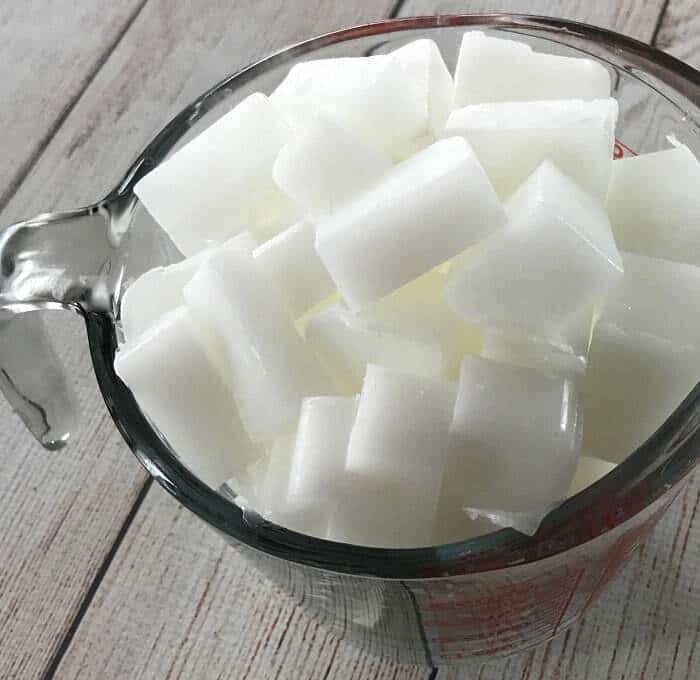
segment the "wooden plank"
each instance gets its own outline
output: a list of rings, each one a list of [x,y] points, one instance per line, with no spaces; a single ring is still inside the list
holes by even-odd
[[[121,484],[123,476],[115,465],[123,446],[113,432],[105,427],[105,413],[91,406],[95,399],[84,400],[94,382],[81,352],[70,346],[65,354],[84,414],[83,424],[75,438],[80,450],[65,456],[42,451],[4,401],[0,399],[0,607],[0,677],[33,677],[40,673],[63,636],[81,598],[139,491],[131,475],[128,489]],[[0,165],[0,206],[4,205],[24,179],[49,140],[140,11],[144,0],[126,0],[118,4],[105,0],[77,4],[59,0],[30,0],[20,3],[3,3],[0,9],[0,62],[3,66],[0,135],[3,161]],[[86,510],[113,487],[115,496],[113,514],[97,522],[89,516],[80,529],[69,521],[70,514],[85,520]],[[90,490],[77,504],[75,496],[87,485]],[[0,225],[9,220],[7,211],[0,214]],[[92,466],[101,467],[101,475],[91,475]],[[60,534],[72,537],[68,543],[60,539]],[[71,319],[74,332],[80,324]]]
[[[42,673],[78,609],[143,484],[145,476],[113,428],[95,386],[79,320],[63,314],[59,324],[52,324],[77,388],[83,420],[70,449],[50,457],[36,447],[3,403],[0,409],[3,455],[0,478],[3,501],[0,516],[0,555],[9,556],[0,562],[0,677],[33,677]],[[230,3],[223,0],[204,4],[150,2],[105,65],[92,82],[1,215],[2,224],[45,209],[73,206],[96,198],[106,190],[165,119],[192,73],[232,25],[244,27],[257,12],[257,3]],[[25,14],[10,17],[10,7],[3,9],[8,35],[52,35],[51,48],[35,65],[40,72],[44,62],[58,64],[58,72],[48,71],[38,84],[35,102],[26,94],[24,102],[45,116],[53,104],[42,91],[59,92],[51,83],[58,84],[65,94],[72,94],[63,70],[79,75],[81,53],[69,60],[76,33],[89,32],[96,42],[110,43],[108,27],[120,14],[101,11],[98,3],[83,2],[75,10],[76,25],[30,3]],[[272,28],[267,39],[256,36],[257,43],[244,41],[234,60],[234,68],[301,34]],[[279,2],[260,16],[272,25],[276,18],[287,21]],[[331,19],[318,17],[317,31],[335,25]],[[12,105],[13,116],[23,109],[21,98]],[[347,11],[347,21],[356,20],[355,11]],[[21,65],[19,55],[8,63]],[[27,55],[26,42],[18,54]]]
[[[4,405],[0,405],[0,441],[3,446],[0,480],[2,509],[0,520],[0,631],[0,677],[37,677],[44,672],[99,571],[146,478],[111,423],[95,386],[79,319],[63,314],[59,323],[52,324],[77,388],[83,420],[70,449],[52,456],[38,450]],[[365,2],[338,9],[328,0],[316,4],[313,21],[296,14],[285,2],[230,2],[224,0],[196,3],[150,0],[76,103],[71,107],[60,127],[0,216],[3,224],[40,211],[81,204],[97,198],[110,187],[144,144],[172,113],[185,86],[225,34],[231,36],[227,47],[232,71],[292,40],[378,16],[390,3]],[[33,21],[39,34],[58,36],[55,51],[68,50],[76,28],[64,36],[54,28],[61,23],[54,13],[43,13],[35,5],[7,29],[22,35]],[[94,31],[98,40],[106,41],[107,31],[87,10],[87,0],[74,16]],[[59,72],[52,79],[63,86]]]
[[[59,669],[60,677],[89,677],[98,673],[104,677],[247,677],[422,678],[435,677],[426,669],[395,666],[374,660],[350,646],[334,641],[291,605],[291,601],[251,571],[244,561],[159,490],[150,493],[141,512],[127,535]],[[621,678],[628,653],[638,669],[643,668],[646,657],[638,653],[652,638],[619,625],[626,620],[640,621],[657,632],[645,670],[649,677],[688,677],[693,658],[687,653],[674,663],[667,655],[677,642],[685,650],[693,640],[687,634],[694,623],[681,608],[688,602],[697,610],[698,583],[693,556],[700,541],[693,508],[697,505],[697,485],[685,496],[685,506],[677,503],[639,557],[612,586],[581,626],[532,655],[486,666],[478,675],[484,678]],[[438,677],[477,678],[477,670],[439,671]],[[666,573],[679,573],[672,586],[662,580]],[[603,662],[591,661],[600,654]]]
[[[102,60],[129,25],[145,0],[128,0],[118,3],[102,0],[74,3],[63,0],[28,0],[20,3],[3,3],[0,9],[0,62],[3,74],[2,81],[3,106],[0,110],[0,145],[3,161],[0,165],[0,207],[11,196],[67,112],[101,66]]]
[[[659,28],[655,43],[657,47],[693,65],[697,68],[700,63],[700,14],[697,1],[692,0],[669,0],[668,4]]]
[[[386,680],[390,678],[423,679],[429,675],[425,669],[401,667],[374,659],[346,643],[338,642],[295,606],[291,599],[262,576],[242,558],[158,487],[153,488],[140,512],[57,673],[62,679],[92,677],[98,668],[103,677],[174,678],[231,678],[257,680],[276,678],[367,678]]]
[[[584,22],[615,30],[647,42],[651,39],[658,16],[664,4],[663,0],[653,0],[642,2],[635,0],[623,0],[616,2],[608,2],[604,0],[473,0],[406,0],[401,7],[400,14],[406,16],[441,13],[446,14],[452,13],[509,12],[551,16]]]

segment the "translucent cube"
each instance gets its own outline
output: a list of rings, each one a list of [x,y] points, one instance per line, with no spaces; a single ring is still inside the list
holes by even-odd
[[[586,419],[584,446],[589,455],[616,463],[620,462],[650,437],[690,392],[700,379],[700,267],[628,253],[624,253],[625,277],[611,293],[593,332],[587,371],[582,385]]]
[[[459,365],[465,355],[479,354],[482,344],[483,330],[477,326],[464,321],[448,307],[442,299],[442,292],[447,276],[440,268],[436,268],[367,306],[359,315],[370,323],[393,331],[405,337],[440,345],[443,357],[443,367],[446,377],[456,380],[459,374]]]
[[[452,77],[443,59],[439,48],[433,40],[427,39],[417,39],[390,53],[398,60],[404,71],[418,87],[427,104],[431,132],[436,137],[441,134],[451,109],[454,95],[454,86]]]
[[[256,261],[273,281],[286,300],[291,314],[296,318],[319,302],[330,296],[335,291],[335,285],[315,250],[315,229],[312,223],[302,221],[290,227],[257,248],[254,252]]]
[[[122,298],[120,317],[122,329],[126,343],[132,343],[167,313],[184,304],[182,291],[185,285],[193,276],[208,253],[204,251],[196,255],[174,264],[162,267],[156,267],[144,273],[128,287]]]
[[[368,363],[378,364],[400,372],[429,377],[440,377],[443,373],[443,355],[439,344],[433,341],[416,339],[399,334],[363,320],[348,310],[337,305],[324,311],[309,321],[306,327],[306,339],[322,361],[328,372],[334,378],[337,388],[346,394],[355,394],[360,390]]]
[[[452,268],[443,294],[446,302],[466,320],[515,335],[560,344],[565,341],[565,332],[588,312],[592,313],[596,305],[623,275],[622,264],[604,208],[597,200],[582,190],[551,162],[545,160],[507,202],[508,226],[472,251],[468,251]]]
[[[608,199],[608,209],[614,232],[622,249],[654,257],[664,258],[690,264],[700,265],[700,164],[691,151],[683,145],[673,149],[620,159],[614,162]]]
[[[594,313],[586,309],[581,318],[560,332],[558,339],[548,342],[522,336],[511,335],[494,329],[488,329],[484,332],[481,348],[479,354],[485,358],[504,363],[537,369],[546,372],[565,375],[572,377],[581,376],[586,370]]]
[[[242,470],[263,452],[250,441],[239,419],[236,405],[216,363],[211,359],[190,313],[185,307],[178,307],[167,314],[142,335],[136,343],[121,348],[115,358],[115,371],[133,393],[139,405],[153,422],[185,465],[209,486],[217,489],[228,479]]]
[[[338,499],[345,466],[350,433],[355,421],[358,403],[356,397],[314,397],[303,400],[293,450],[289,483],[286,493],[286,501],[290,509],[329,515],[335,508]]]
[[[316,219],[333,212],[339,208],[350,198],[373,184],[392,167],[393,163],[388,155],[327,118],[315,116],[302,128],[298,130],[281,150],[273,167],[273,177],[278,186],[307,214]]]
[[[597,197],[600,201],[605,201],[611,172],[615,129],[618,111],[617,101],[609,98],[589,101],[573,100],[519,102],[501,102],[473,105],[452,112],[444,132],[445,136],[463,136],[468,140],[482,164],[499,196],[506,198],[546,159],[550,159],[585,190]]]
[[[239,232],[250,229],[260,232],[274,231],[293,215],[293,205],[272,180],[272,169],[275,158],[290,135],[290,129],[281,115],[264,95],[256,93],[246,99],[145,176],[136,185],[135,192],[146,208],[184,255],[191,255],[213,243],[221,243]]]
[[[345,471],[361,478],[391,485],[399,493],[424,498],[433,515],[437,506],[443,471],[448,451],[448,434],[455,397],[455,387],[446,381],[403,374],[375,365],[368,365],[362,388],[355,424],[351,432]]]
[[[582,436],[582,413],[579,396],[573,381],[531,369],[501,364],[481,358],[466,358],[462,364],[458,393],[450,433],[450,452],[441,495],[464,507],[520,514],[538,514],[540,519],[552,505],[564,499],[574,474]],[[497,518],[485,515],[487,519],[498,524]],[[516,515],[510,519],[524,519]]]
[[[393,168],[378,185],[350,202],[342,210],[317,224],[316,248],[343,297],[353,309],[358,309],[402,286],[490,234],[505,223],[505,215],[497,197],[476,157],[466,141],[459,137],[439,141]]]
[[[479,31],[471,31],[464,34],[460,48],[455,75],[455,107],[486,102],[567,99],[597,99],[610,97],[610,74],[601,64],[591,59],[566,57],[535,52],[530,46],[513,40],[491,37]]]
[[[144,273],[129,285],[122,298],[120,306],[120,321],[125,340],[129,343],[134,341],[157,321],[168,312],[184,304],[183,289],[195,274],[202,262],[214,252],[215,248],[207,248],[197,254],[171,265],[154,268]],[[250,251],[256,246],[255,240],[250,232],[243,232],[224,243],[223,248],[241,248]]]
[[[316,358],[300,337],[279,293],[258,265],[252,255],[243,251],[228,250],[216,253],[205,262],[184,290],[185,301],[195,314],[219,339],[227,364],[228,373],[244,425],[252,439],[264,440],[273,438],[296,421],[302,399],[307,396],[333,393],[330,383]]]
[[[428,110],[424,95],[402,67],[398,59],[388,55],[376,55],[363,58],[337,58],[309,61],[295,64],[284,80],[271,95],[271,99],[285,115],[294,128],[302,128],[313,115],[322,114],[362,138],[369,144],[397,158],[403,157],[414,139],[428,133]]]
[[[420,489],[409,490],[400,484],[394,484],[385,479],[381,480],[346,472],[343,478],[344,487],[335,510],[329,515],[325,538],[334,541],[366,546],[390,548],[412,548],[434,545],[436,541],[434,529],[436,510],[436,500],[427,493],[420,493]]]

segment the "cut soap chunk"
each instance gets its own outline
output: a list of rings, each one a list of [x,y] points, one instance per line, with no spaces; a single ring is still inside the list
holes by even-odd
[[[575,471],[582,436],[582,419],[580,401],[574,383],[569,379],[547,375],[532,369],[503,365],[480,358],[467,358],[462,363],[459,387],[450,433],[450,454],[441,495],[467,507],[516,513],[512,520],[523,520],[517,515],[533,513],[542,517],[552,505],[564,499]],[[495,521],[489,514],[486,518]]]
[[[505,204],[509,221],[507,226],[453,265],[443,294],[446,302],[460,315],[471,322],[500,329],[510,334],[558,344],[565,342],[564,333],[588,313],[592,316],[595,305],[623,275],[622,264],[605,211],[599,202],[581,189],[551,162],[545,160]]]
[[[603,202],[606,198],[611,170],[618,105],[616,100],[609,98],[589,101],[575,100],[520,102],[499,102],[469,106],[452,112],[444,132],[445,136],[463,136],[469,141],[500,197],[507,198],[547,157],[584,189]]]
[[[334,378],[337,386],[343,393],[354,394],[360,389],[368,363],[379,364],[396,371],[429,377],[441,377],[443,370],[443,359],[441,349],[437,343],[403,336],[366,321],[340,306],[334,306],[322,312],[308,322],[306,329],[306,339],[320,358],[328,371]]]
[[[369,305],[360,315],[371,324],[389,329],[396,333],[422,342],[437,343],[441,346],[443,357],[443,364],[446,377],[457,380],[459,373],[459,365],[465,355],[478,354],[482,344],[483,330],[477,326],[464,321],[449,308],[442,299],[441,293],[447,277],[440,268],[436,268]]]
[[[387,54],[360,58],[338,58],[309,61],[295,64],[271,96],[271,100],[281,109],[294,128],[301,129],[313,115],[322,114],[362,138],[369,144],[397,158],[405,156],[414,139],[428,132],[428,115],[427,104],[418,87],[406,73],[397,59]]]
[[[357,309],[416,278],[433,267],[449,259],[505,224],[504,211],[483,169],[466,141],[458,137],[439,141],[395,167],[385,176],[380,184],[352,201],[336,214],[320,222],[317,227],[316,248],[341,293],[350,306]]]
[[[447,454],[448,433],[455,395],[454,386],[444,381],[405,375],[374,365],[369,365],[360,397],[357,415],[350,437],[342,502],[330,518],[328,537],[334,540],[364,545],[404,548],[430,545],[435,542],[434,526],[440,487]]]
[[[314,397],[303,400],[293,451],[290,478],[286,496],[288,505],[292,509],[328,516],[336,508],[342,478],[344,474],[349,437],[357,412],[357,397]]]
[[[607,70],[599,63],[590,59],[565,57],[534,52],[530,46],[520,42],[488,36],[478,30],[465,33],[462,39],[455,75],[455,107],[487,102],[568,99],[581,99],[585,100],[606,98],[610,96],[610,76]]]
[[[122,298],[120,306],[120,320],[126,343],[132,343],[168,312],[184,304],[183,289],[203,263],[215,250],[210,248],[202,251],[193,256],[171,265],[153,268],[140,276],[128,287]],[[256,244],[251,232],[242,232],[222,245],[221,248],[242,248],[251,252]]]
[[[390,157],[327,118],[316,116],[298,131],[294,133],[289,141],[281,150],[273,167],[273,177],[278,186],[307,213],[316,219],[335,211],[350,198],[373,184],[392,167],[393,163]]]
[[[431,132],[436,137],[441,134],[451,109],[454,95],[454,86],[451,74],[446,66],[439,48],[433,40],[427,39],[418,39],[390,53],[398,60],[404,71],[416,84],[427,103]]]
[[[418,494],[385,480],[378,480],[346,472],[343,479],[344,487],[337,510],[330,515],[325,536],[330,540],[358,545],[391,548],[412,548],[432,545],[436,543],[434,528],[436,500],[425,494]]]
[[[243,487],[250,494],[250,498],[236,500],[239,504],[256,512],[267,520],[295,531],[320,537],[325,536],[328,519],[307,506],[301,507],[293,507],[288,503],[287,492],[290,483],[295,436],[288,433],[277,438],[270,447],[267,456],[249,466],[243,479]],[[231,480],[230,485],[236,490],[237,480]]]
[[[311,223],[303,221],[292,226],[258,247],[254,252],[255,259],[284,296],[293,316],[297,318],[314,305],[330,296],[336,288],[314,248],[315,230]]]
[[[369,364],[360,396],[357,416],[350,438],[346,468],[348,472],[367,479],[390,484],[405,493],[426,497],[436,507],[448,448],[448,435],[455,395],[454,386],[445,381],[403,374],[375,365]]]
[[[307,396],[332,393],[328,380],[316,359],[299,336],[278,292],[249,253],[231,250],[217,253],[207,260],[184,289],[184,296],[189,308],[220,338],[223,353],[226,358],[233,390],[245,428],[254,440],[270,439],[280,433],[297,419],[302,398]]]
[[[218,488],[229,478],[244,469],[260,452],[247,436],[239,419],[235,403],[216,365],[210,358],[203,345],[195,322],[186,307],[179,307],[166,315],[135,344],[123,348],[116,354],[115,371],[133,393],[139,405],[165,437],[173,450],[187,467],[211,487]]]
[[[572,496],[587,488],[606,475],[616,467],[615,464],[601,459],[582,455],[579,458],[575,474],[570,486],[567,496]]]
[[[593,319],[590,310],[586,310],[581,319],[573,323],[561,331],[556,341],[545,342],[521,336],[510,335],[494,329],[486,329],[479,354],[485,358],[518,366],[533,368],[546,372],[574,377],[582,375],[586,371]]]
[[[204,251],[196,255],[171,265],[154,268],[146,272],[133,282],[124,293],[121,303],[121,323],[126,343],[133,343],[149,328],[170,311],[184,304],[182,292],[184,286],[194,275],[208,253]]]
[[[654,257],[658,257],[700,266],[700,163],[687,147],[681,145],[676,148],[617,160],[612,165],[612,174],[608,199],[608,209],[614,232],[622,249]]]
[[[272,180],[271,172],[275,158],[290,134],[289,126],[268,99],[259,92],[250,96],[145,176],[136,185],[135,192],[146,208],[185,256],[191,255],[212,243],[220,243],[246,229],[267,233],[292,214],[292,204]]]
[[[695,386],[700,378],[700,268],[689,265],[628,253],[624,253],[625,277],[611,293],[593,332],[588,367],[583,385],[586,423],[583,446],[590,455],[613,462],[620,462],[651,436]]]

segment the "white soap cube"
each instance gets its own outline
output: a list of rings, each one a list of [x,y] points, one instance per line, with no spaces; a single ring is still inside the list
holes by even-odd
[[[316,248],[341,293],[350,306],[357,309],[416,278],[433,267],[449,259],[505,224],[503,209],[483,170],[467,142],[459,137],[439,141],[393,168],[378,185],[355,199],[334,215],[320,222],[317,227]]]
[[[625,277],[612,291],[593,331],[588,366],[583,384],[586,424],[584,435],[584,446],[589,455],[613,462],[621,462],[657,430],[700,380],[700,267],[626,253],[623,258]]]
[[[133,393],[139,405],[167,440],[173,450],[187,467],[211,487],[218,488],[229,478],[245,468],[260,452],[247,436],[240,421],[234,400],[218,369],[205,348],[195,322],[186,308],[180,307],[169,313],[149,329],[135,344],[123,347],[117,354],[115,361],[115,371]]]
[[[329,119],[321,116],[315,116],[293,134],[290,140],[282,148],[276,160],[272,171],[275,182],[301,209],[316,220],[339,209],[347,200],[372,185],[392,167],[393,163],[390,157],[378,148],[372,146],[356,135],[344,129]]]
[[[673,149],[619,159],[613,163],[608,202],[609,215],[615,234],[622,249],[654,257],[659,257],[700,266],[700,163],[688,148],[682,145]]]
[[[434,513],[437,505],[442,476],[448,450],[448,435],[455,395],[454,385],[442,380],[398,373],[377,365],[368,365],[360,396],[357,416],[350,437],[346,467],[347,472],[379,483],[385,482],[403,493],[424,497]]]
[[[252,464],[247,470],[248,476],[243,478],[244,487],[248,489],[252,499],[242,499],[237,502],[254,511],[269,521],[294,531],[323,538],[326,534],[328,519],[310,507],[291,507],[286,496],[292,470],[292,462],[295,438],[293,434],[286,434],[279,437],[272,443],[266,456]],[[230,484],[235,485],[236,480],[231,480]]]
[[[459,366],[464,355],[478,354],[482,344],[483,330],[477,326],[464,321],[448,307],[442,299],[442,291],[447,277],[439,268],[435,268],[386,296],[372,303],[361,312],[361,316],[371,324],[389,329],[398,334],[423,342],[438,343],[442,349],[444,373],[447,377],[456,380],[459,374]]]
[[[426,101],[419,88],[407,74],[397,59],[388,55],[377,55],[363,58],[339,58],[308,61],[294,65],[284,80],[271,95],[271,99],[286,116],[294,128],[302,128],[313,115],[322,114],[362,138],[369,144],[397,158],[403,157],[414,139],[428,132],[428,113]]]
[[[415,83],[427,103],[431,133],[437,137],[441,134],[451,109],[454,95],[454,86],[451,74],[446,66],[439,48],[433,40],[427,39],[417,39],[391,53],[399,62],[404,71]]]
[[[171,265],[153,268],[140,276],[127,288],[122,298],[120,309],[120,317],[122,329],[126,343],[133,343],[149,328],[170,311],[184,304],[182,292],[184,286],[194,275],[207,253],[204,251],[196,255]]]
[[[346,472],[343,479],[344,485],[336,510],[329,515],[326,531],[326,539],[357,545],[388,548],[413,548],[433,545],[437,542],[434,530],[436,507],[436,499],[418,489],[411,490],[385,480],[381,480]]]
[[[449,461],[443,482],[442,495],[469,508],[504,511],[508,513],[539,513],[540,519],[551,505],[565,498],[575,470],[582,434],[582,413],[579,396],[573,381],[525,368],[505,365],[479,358],[466,358],[462,364],[457,398],[450,430],[450,448]]]
[[[258,264],[267,274],[284,296],[292,315],[296,318],[319,302],[329,297],[336,288],[315,249],[315,227],[309,222],[301,221],[261,245],[253,253]]]
[[[295,422],[303,397],[331,393],[329,382],[315,357],[299,335],[279,293],[258,265],[252,255],[243,251],[226,250],[215,254],[202,265],[193,279],[185,286],[184,296],[188,306],[220,339],[235,397],[238,403],[242,420],[250,436],[256,440],[270,439]]]
[[[168,312],[184,304],[183,288],[192,278],[200,266],[216,249],[208,248],[192,256],[171,265],[156,267],[144,273],[129,285],[122,298],[120,306],[120,320],[125,342],[132,343],[157,321]],[[241,248],[252,251],[256,244],[254,237],[250,232],[242,232],[223,244],[222,248]]]
[[[567,496],[573,496],[593,484],[613,470],[616,466],[615,464],[598,458],[582,455],[578,458],[578,462],[574,477],[571,483]]]
[[[426,377],[440,377],[443,373],[443,355],[439,344],[434,341],[407,337],[376,324],[369,323],[341,306],[334,306],[322,312],[307,322],[305,338],[335,381],[336,387],[345,394],[355,394],[360,390],[368,364],[378,364],[399,372]]]
[[[292,204],[272,180],[272,167],[277,154],[289,137],[291,130],[281,115],[264,95],[256,93],[246,99],[158,166],[137,183],[135,192],[148,211],[166,232],[183,254],[190,255],[213,243],[221,243],[243,230],[250,229],[267,233],[293,213]]]
[[[472,252],[467,252],[460,263],[453,265],[444,293],[444,300],[465,319],[514,334],[555,343],[560,342],[566,329],[593,309],[623,274],[622,264],[603,205],[581,189],[552,163],[545,160],[507,202],[508,226]]]
[[[547,100],[558,99],[598,99],[610,96],[610,74],[601,64],[591,59],[566,57],[535,52],[529,45],[512,40],[492,37],[479,31],[464,33],[459,53],[455,76],[455,107],[486,102]]]
[[[485,329],[479,354],[485,358],[503,363],[536,369],[546,372],[574,377],[583,375],[587,365],[593,319],[593,314],[587,309],[581,319],[574,322],[559,333],[559,338],[550,342],[504,333],[495,329]]]
[[[338,500],[344,472],[350,433],[355,421],[357,410],[357,397],[313,397],[305,399],[302,403],[293,451],[289,483],[286,493],[286,501],[290,508],[327,515],[335,509]]]
[[[471,145],[500,197],[506,198],[546,159],[551,160],[585,190],[605,202],[612,165],[615,127],[618,113],[617,100],[609,98],[589,101],[575,100],[517,102],[500,102],[474,105],[452,111],[443,136],[464,136]]]
[[[246,481],[252,482],[250,504],[253,509],[267,519],[277,522],[287,520],[289,515],[286,496],[290,478],[295,436],[291,434],[285,434],[278,437],[269,445],[267,455],[254,463],[248,468],[248,477]]]

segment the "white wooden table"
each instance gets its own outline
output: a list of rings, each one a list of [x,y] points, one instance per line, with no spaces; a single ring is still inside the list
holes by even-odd
[[[7,406],[0,403],[0,678],[250,678],[423,679],[434,678],[622,680],[700,678],[700,483],[691,484],[638,555],[602,597],[583,622],[549,644],[529,654],[487,664],[480,669],[424,669],[383,663],[328,635],[147,478],[115,430],[97,392],[79,320],[63,313],[54,326],[79,395],[84,418],[70,448],[51,454],[37,446]],[[48,209],[72,207],[99,197],[176,108],[228,72],[290,42],[339,27],[396,15],[505,10],[562,16],[608,27],[652,43],[697,66],[700,62],[700,0],[486,0],[438,2],[423,0],[305,0],[293,3],[280,0],[6,0],[0,8],[0,225]]]

